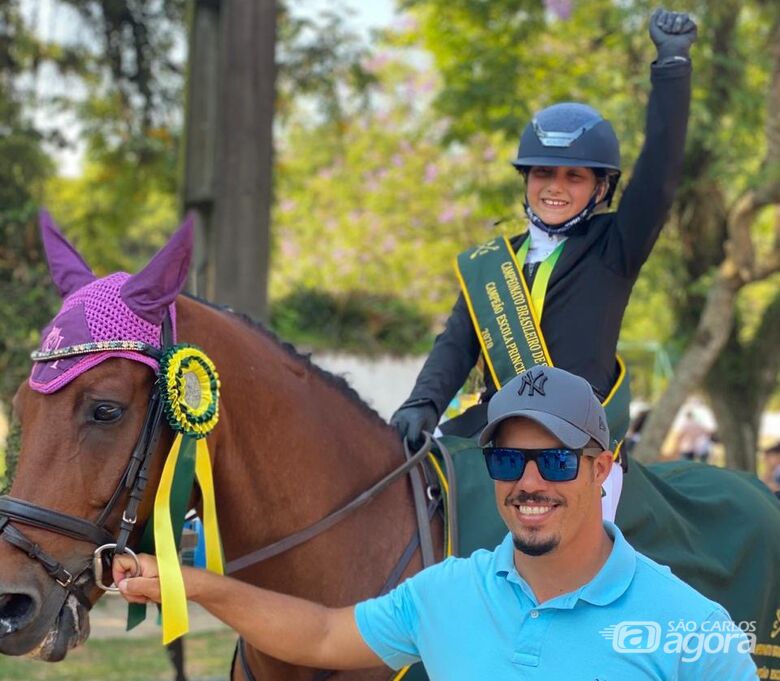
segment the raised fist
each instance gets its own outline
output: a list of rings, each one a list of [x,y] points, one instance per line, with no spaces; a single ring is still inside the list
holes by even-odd
[[[697,37],[697,26],[694,20],[686,13],[668,11],[660,8],[655,10],[651,16],[649,30],[650,36],[658,52],[657,64],[660,64],[680,59],[688,60],[690,47]]]

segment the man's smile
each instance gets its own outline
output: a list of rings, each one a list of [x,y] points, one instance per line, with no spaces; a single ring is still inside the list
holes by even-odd
[[[540,524],[548,520],[557,509],[566,504],[561,500],[554,500],[547,497],[532,497],[528,495],[517,495],[514,497],[508,497],[505,501],[505,506],[510,506],[514,509],[516,518],[525,524]]]

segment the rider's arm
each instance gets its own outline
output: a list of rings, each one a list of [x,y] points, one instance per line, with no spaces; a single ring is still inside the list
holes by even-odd
[[[444,331],[437,337],[432,350],[418,376],[413,391],[401,407],[429,401],[434,404],[439,416],[443,413],[452,398],[465,381],[476,362],[480,352],[480,346],[468,310],[464,297],[460,294],[447,322]]]
[[[200,569],[186,567],[182,569],[187,598],[198,603],[241,635],[249,645],[271,656],[293,664],[328,669],[349,669],[381,666],[382,662],[364,641],[355,622],[354,607],[330,608],[302,599],[266,590]],[[133,563],[125,556],[116,557],[114,565],[114,578],[123,596],[130,602],[160,602],[160,586],[155,558],[141,555],[142,577],[124,578],[133,568]]]
[[[646,133],[643,147],[634,167],[632,176],[622,196],[615,216],[616,228],[610,238],[607,264],[621,276],[635,277],[648,257],[666,220],[678,185],[682,175],[685,142],[691,91],[691,64],[687,61],[678,61],[667,64],[650,66],[652,88],[649,98],[646,119]]]

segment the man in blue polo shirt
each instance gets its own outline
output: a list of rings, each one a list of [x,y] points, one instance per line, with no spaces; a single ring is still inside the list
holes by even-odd
[[[499,510],[510,532],[494,552],[477,551],[469,559],[450,559],[406,581],[387,596],[358,604],[355,611],[358,627],[367,644],[390,666],[396,669],[422,658],[430,677],[449,681],[481,679],[571,679],[594,681],[720,679],[734,681],[757,678],[749,653],[751,642],[721,606],[705,598],[662,566],[633,550],[613,523],[601,523],[600,489],[612,466],[605,412],[586,381],[557,368],[537,367],[511,380],[489,402],[487,424],[480,437],[489,471],[494,480]]]
[[[451,558],[418,574],[388,594],[347,608],[329,608],[192,568],[183,568],[186,594],[236,630],[254,648],[291,663],[329,669],[355,669],[387,665],[395,669],[422,659],[432,681],[575,680],[579,681],[688,680],[746,681],[757,677],[749,652],[751,641],[722,608],[672,575],[670,570],[633,551],[615,525],[602,522],[600,495],[612,464],[605,413],[587,381],[557,368],[537,367],[509,381],[489,402],[487,424],[480,437],[489,473],[494,478],[498,508],[510,532],[494,552],[478,551],[468,558]],[[129,602],[160,601],[157,567],[153,557],[141,556],[141,576],[133,577],[133,563],[124,555],[114,561],[114,579]]]

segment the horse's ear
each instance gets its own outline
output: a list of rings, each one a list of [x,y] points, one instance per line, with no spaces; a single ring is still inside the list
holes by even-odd
[[[145,320],[158,325],[163,321],[167,308],[175,299],[185,285],[193,248],[193,219],[189,215],[182,225],[163,248],[156,254],[143,270],[132,276],[121,288],[120,293],[123,300],[133,312]]]
[[[96,276],[77,251],[67,240],[58,228],[52,217],[45,209],[41,209],[39,215],[40,232],[51,276],[60,293],[63,298],[95,280]]]

